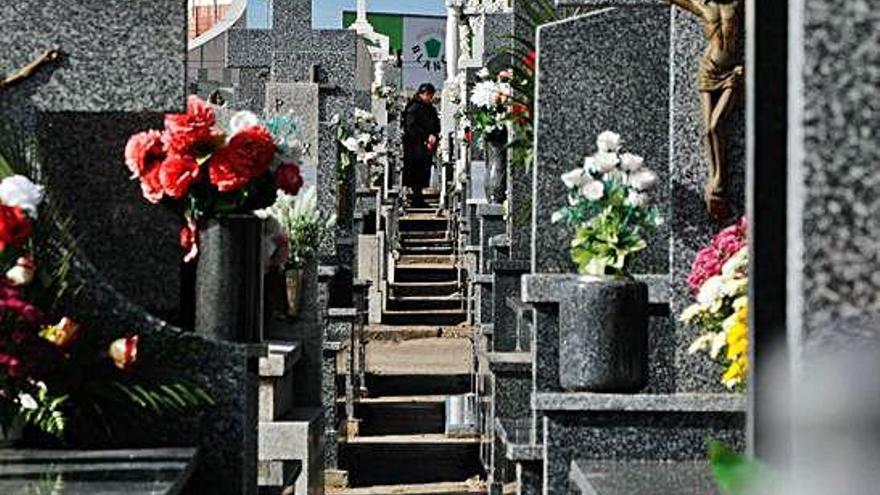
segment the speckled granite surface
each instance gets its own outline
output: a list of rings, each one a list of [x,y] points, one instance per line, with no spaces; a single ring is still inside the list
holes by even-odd
[[[578,18],[543,26],[539,30],[535,165],[533,169],[534,188],[532,258],[534,272],[574,272],[569,255],[570,228],[551,222],[552,213],[565,205],[567,192],[560,178],[563,173],[582,165],[584,156],[596,152],[595,137],[604,130],[618,131],[626,141],[628,150],[646,157],[646,165],[654,170],[660,178],[654,197],[660,205],[667,204],[669,192],[669,7],[642,6],[637,8],[598,11]],[[662,228],[639,259],[637,271],[647,273],[666,273],[668,269],[668,231]]]
[[[575,460],[571,464],[569,479],[575,492],[584,495],[719,495],[719,491],[707,461],[656,462],[648,461],[597,461]]]
[[[116,0],[72,2],[61,0],[17,0],[0,3],[0,25],[7,26],[0,49],[1,71],[5,73],[28,63],[47,49],[56,48],[64,52],[61,61],[42,71],[40,84],[29,88],[31,103],[40,110],[56,112],[162,112],[182,109],[185,99],[186,4],[178,0]]]

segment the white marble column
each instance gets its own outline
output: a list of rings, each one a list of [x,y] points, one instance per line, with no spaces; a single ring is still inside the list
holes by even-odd
[[[459,106],[453,100],[454,95],[458,94],[457,82],[459,55],[459,25],[461,0],[446,0],[447,16],[445,39],[447,75],[442,94],[441,117],[441,141],[440,152],[444,160],[448,157],[449,151],[454,144],[450,139],[450,135],[454,135],[456,128],[456,122],[455,115]],[[445,205],[445,190],[441,190],[441,203]]]

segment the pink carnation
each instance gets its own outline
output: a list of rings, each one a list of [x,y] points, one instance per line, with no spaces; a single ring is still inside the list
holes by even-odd
[[[747,221],[744,216],[739,222],[724,229],[713,237],[711,245],[704,248],[698,252],[687,280],[689,287],[694,294],[698,293],[704,282],[714,276],[720,275],[723,264],[741,249],[747,245]]]

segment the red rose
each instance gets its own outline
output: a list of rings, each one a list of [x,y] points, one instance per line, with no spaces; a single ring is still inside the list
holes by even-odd
[[[252,126],[241,131],[232,138],[227,145],[216,152],[211,158],[209,164],[209,175],[211,183],[222,192],[234,191],[242,188],[253,178],[265,174],[268,170],[274,157],[276,149],[273,138],[266,128],[259,126]]]
[[[188,220],[187,224],[181,230],[179,236],[181,248],[184,252],[184,262],[188,263],[196,259],[199,253],[198,240],[198,233],[196,225],[192,220]]]
[[[165,119],[165,132],[162,136],[162,140],[167,149],[178,154],[190,154],[196,156],[203,156],[210,153],[216,146],[223,135],[219,129],[214,128],[216,120],[213,108],[206,102],[195,96],[190,96],[187,103],[187,112],[182,114],[166,114]]]
[[[0,204],[0,251],[4,250],[9,244],[20,246],[30,237],[31,231],[31,222],[21,207],[12,207]]]
[[[125,161],[127,166],[132,173],[134,177],[139,177],[156,166],[164,160],[166,156],[162,143],[161,134],[157,131],[152,130],[132,135],[125,148]]]
[[[300,172],[300,168],[294,164],[282,164],[276,172],[276,183],[278,188],[291,195],[296,195],[302,187],[304,182]]]
[[[162,164],[159,170],[159,179],[164,193],[173,198],[178,199],[183,198],[187,193],[191,184],[198,178],[200,170],[198,163],[192,157],[186,156],[169,156]]]

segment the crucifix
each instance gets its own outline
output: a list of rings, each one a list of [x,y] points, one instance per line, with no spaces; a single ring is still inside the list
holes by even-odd
[[[708,212],[716,221],[723,222],[727,214],[726,193],[725,189],[728,167],[724,129],[727,119],[734,104],[734,96],[742,84],[744,72],[743,64],[739,56],[738,42],[743,20],[743,0],[666,0],[671,3],[699,17],[701,21],[708,45],[700,60],[698,72],[698,87],[700,95],[701,114],[705,132],[704,136],[705,150],[709,165],[708,180],[705,189],[704,198]]]

